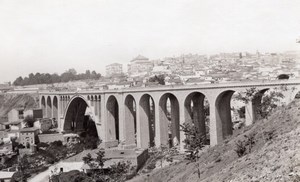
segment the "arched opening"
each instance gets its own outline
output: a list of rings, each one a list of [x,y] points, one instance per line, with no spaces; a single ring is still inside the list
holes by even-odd
[[[97,147],[99,137],[94,119],[94,115],[86,101],[82,98],[81,97],[77,97],[73,99],[72,99],[67,108],[65,116],[64,127],[63,125],[64,132],[69,133],[75,133],[80,134],[80,137],[84,139],[86,144],[88,148],[93,148]]]
[[[205,144],[209,144],[210,143],[209,138],[210,138],[209,131],[209,105],[208,100],[205,96],[205,95],[199,92],[193,92],[187,96],[184,103],[185,111],[185,122],[191,124],[196,127],[196,129],[205,142]]]
[[[243,92],[234,92],[232,96],[231,102],[230,104],[231,108],[232,124],[233,130],[239,129],[245,126],[246,124],[246,117],[250,117],[246,115],[248,111],[249,113],[249,109],[246,102],[244,98],[245,96]]]
[[[53,101],[53,112],[52,110],[53,113],[52,118],[53,116],[52,120],[53,118],[53,127],[56,127],[54,128],[58,127],[57,122],[59,117],[58,114],[58,100],[56,96],[54,96]]]
[[[179,111],[179,103],[177,99],[173,94],[168,93],[163,95],[160,99],[159,104],[160,109],[159,107],[160,112],[159,114],[160,122],[160,126],[161,144],[169,147],[173,147],[178,145],[180,140],[180,131],[179,118],[180,120]]]
[[[106,107],[108,112],[107,118],[108,134],[109,138],[112,140],[119,140],[119,108],[118,103],[115,97],[114,96],[110,96],[107,101]]]
[[[291,77],[287,74],[281,74],[277,76],[277,79],[280,80],[286,80],[290,78]]]
[[[66,111],[66,113],[64,125],[64,131],[67,132],[79,132],[84,131],[84,127],[85,117],[86,110],[88,106],[87,104],[82,98],[78,97],[76,98],[74,98],[70,103]]]
[[[43,114],[43,118],[47,117],[46,116],[46,103],[45,98],[46,97],[42,96],[41,101],[41,107]]]
[[[47,118],[52,118],[52,108],[51,97],[49,96],[47,98],[46,115]]]
[[[136,146],[137,141],[136,138],[136,130],[137,132],[136,125],[136,104],[135,100],[132,95],[128,95],[125,99],[125,120],[126,124],[125,125],[125,145],[130,146]]]
[[[140,112],[140,138],[141,146],[142,148],[146,148],[155,146],[155,105],[153,99],[149,94],[146,94],[142,96],[139,102]]]
[[[231,98],[235,91],[231,90],[230,90],[222,92],[218,97],[217,97],[215,105],[216,111],[216,122],[220,124],[222,127],[222,136],[224,140],[227,136],[228,136],[232,135],[233,131],[233,125],[231,115]]]
[[[261,90],[257,91],[257,92],[254,96],[252,100],[252,113],[253,117],[252,119],[253,121],[251,122],[254,122],[259,119],[264,117],[265,113],[263,113],[264,108],[262,108],[263,106],[262,104],[263,100],[263,96],[264,98],[269,91],[269,89],[265,89]],[[265,104],[267,104],[266,102]]]

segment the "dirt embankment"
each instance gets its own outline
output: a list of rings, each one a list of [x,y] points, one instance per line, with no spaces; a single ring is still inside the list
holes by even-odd
[[[209,148],[202,152],[201,156],[198,162],[194,163],[190,163],[187,161],[183,161],[153,172],[149,175],[139,176],[130,181],[138,182],[136,181],[163,182],[167,181],[178,182],[188,181],[221,182],[241,182],[254,181],[252,182],[289,181],[300,181],[300,100],[296,100],[287,106],[278,109],[267,119],[261,120],[250,126],[235,132],[235,134],[223,142],[225,143]],[[235,151],[237,141],[246,139],[245,135],[249,136],[253,135],[255,142],[251,151],[242,157],[238,157]],[[201,172],[199,180],[196,166],[198,165]]]
[[[0,94],[0,122],[4,122],[7,121],[7,115],[10,110],[14,108],[18,108],[23,107],[25,108],[25,110],[30,108],[34,108],[38,106],[38,95],[36,94]]]

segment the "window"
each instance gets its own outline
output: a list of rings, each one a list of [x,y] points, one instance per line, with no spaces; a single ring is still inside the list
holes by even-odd
[[[18,116],[19,114],[19,119],[24,119],[24,110],[19,110],[18,113],[19,111]]]

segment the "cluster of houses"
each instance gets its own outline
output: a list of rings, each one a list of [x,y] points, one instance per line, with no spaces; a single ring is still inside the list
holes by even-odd
[[[42,109],[34,108],[30,109],[20,108],[13,108],[8,114],[7,122],[0,123],[0,143],[4,146],[8,146],[14,142],[21,144],[24,146],[24,152],[29,153],[34,152],[36,140],[36,136],[41,133],[47,131],[55,126],[56,126],[55,120],[48,118],[43,118],[43,114]],[[29,128],[23,120],[29,117],[33,122],[33,126]],[[1,145],[0,147],[0,155],[6,153],[1,150]],[[13,150],[13,148],[10,149]]]
[[[223,53],[209,56],[194,54],[183,55],[178,57],[168,57],[161,60],[152,60],[140,55],[129,62],[126,74],[123,71],[123,65],[118,63],[114,63],[106,66],[106,76],[112,78],[112,83],[107,85],[110,89],[114,89],[135,86],[140,82],[139,86],[144,85],[144,87],[151,76],[158,75],[166,75],[165,81],[166,85],[187,85],[202,84],[222,82],[248,80],[272,80],[277,79],[277,76],[281,74],[287,74],[292,78],[299,77],[299,70],[300,66],[297,62],[300,58],[298,53],[292,52],[286,52],[281,54],[273,53],[268,53],[262,54],[258,52],[252,54],[245,52],[240,53]]]

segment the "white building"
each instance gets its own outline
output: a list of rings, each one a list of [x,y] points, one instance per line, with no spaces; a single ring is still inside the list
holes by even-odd
[[[106,76],[110,77],[109,76],[117,75],[121,75],[123,72],[123,65],[118,63],[114,63],[106,66]]]
[[[149,59],[143,56],[139,55],[131,61],[128,65],[128,74],[131,76],[139,76],[144,75],[151,72],[153,68],[154,65],[152,61],[149,61]]]

